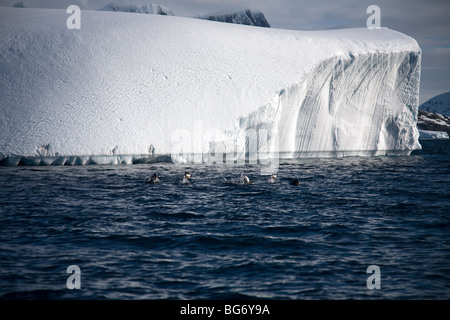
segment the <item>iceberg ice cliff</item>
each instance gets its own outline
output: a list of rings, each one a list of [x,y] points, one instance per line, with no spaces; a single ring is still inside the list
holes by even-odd
[[[54,164],[127,163],[166,160],[177,162],[205,162],[282,157],[288,158],[354,155],[358,156],[407,154],[420,147],[417,127],[421,50],[414,39],[392,30],[347,29],[324,31],[296,31],[252,27],[181,17],[154,15],[133,15],[117,12],[81,11],[81,30],[71,30],[66,27],[67,12],[63,10],[0,8],[0,163],[8,165],[31,164]]]

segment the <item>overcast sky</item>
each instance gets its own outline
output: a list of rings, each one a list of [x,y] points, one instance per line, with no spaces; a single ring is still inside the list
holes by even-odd
[[[199,14],[213,13],[223,10],[242,8],[258,9],[263,12],[272,28],[308,30],[320,29],[366,27],[366,21],[369,16],[366,12],[367,7],[372,4],[380,6],[381,12],[381,26],[402,32],[416,39],[423,51],[420,99],[421,103],[438,94],[450,91],[450,0],[316,0],[312,1],[300,0],[136,0],[23,0],[25,6],[40,8],[59,8],[64,9],[73,4],[78,5],[81,9],[96,10],[111,2],[119,4],[142,4],[157,3],[170,7],[176,16],[192,17]],[[19,0],[0,0],[0,6],[11,6]]]

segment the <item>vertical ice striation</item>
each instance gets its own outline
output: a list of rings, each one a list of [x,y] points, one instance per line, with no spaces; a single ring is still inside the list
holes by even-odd
[[[236,150],[247,150],[243,144],[248,132],[256,132],[262,127],[269,128],[273,140],[277,134],[280,157],[300,157],[343,156],[350,155],[381,155],[408,154],[413,150],[421,148],[418,142],[419,133],[416,127],[421,57],[420,51],[415,52],[401,52],[339,56],[323,61],[307,74],[303,80],[278,92],[271,103],[261,108],[247,117],[240,120],[240,126],[228,145],[228,150],[234,143],[240,145]]]

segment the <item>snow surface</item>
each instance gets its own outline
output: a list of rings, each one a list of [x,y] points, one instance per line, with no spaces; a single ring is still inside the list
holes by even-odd
[[[449,137],[447,133],[445,132],[434,131],[424,130],[419,129],[420,138],[418,138],[423,140],[438,139],[449,139]]]
[[[226,160],[242,158],[256,150],[256,157],[312,157],[325,156],[407,154],[420,147],[417,120],[421,51],[415,39],[391,30],[350,29],[322,31],[296,31],[262,28],[171,16],[130,14],[118,12],[81,11],[81,30],[69,30],[65,24],[69,15],[64,10],[0,8],[0,162],[7,164],[56,164],[129,163],[169,157],[173,162],[200,161],[222,161],[222,153],[227,155]]]
[[[425,102],[419,106],[419,109],[422,110],[434,113],[440,114],[445,116],[450,117],[450,92],[446,92],[446,93],[441,94],[434,97]]]

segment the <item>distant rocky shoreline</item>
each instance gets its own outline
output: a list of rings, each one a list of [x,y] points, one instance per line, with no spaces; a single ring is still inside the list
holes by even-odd
[[[422,110],[419,110],[418,121],[417,125],[418,129],[430,131],[446,132],[450,137],[450,117],[445,116],[437,113],[434,113]]]

